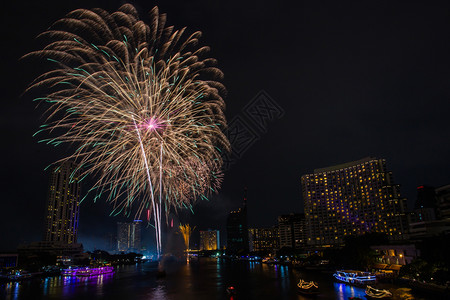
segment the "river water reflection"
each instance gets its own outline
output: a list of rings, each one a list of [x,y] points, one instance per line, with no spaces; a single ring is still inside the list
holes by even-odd
[[[270,265],[255,262],[235,261],[227,261],[219,259],[203,258],[199,260],[192,261],[188,264],[175,262],[166,264],[167,276],[161,279],[156,278],[157,264],[151,263],[116,267],[115,274],[84,278],[59,276],[45,279],[35,279],[18,283],[14,282],[0,285],[0,299],[14,300],[57,299],[71,299],[75,300],[102,299],[121,300],[130,299],[183,300],[216,299],[291,299],[304,300],[309,299],[296,293],[296,284],[300,278],[317,281],[322,292],[316,299],[333,299],[346,300],[350,297],[359,297],[365,300],[364,289],[334,282],[332,275],[318,272],[310,272],[294,270],[286,266]],[[394,293],[394,299],[437,299],[413,295],[409,289],[402,288],[391,285],[381,286],[390,290]],[[227,296],[226,289],[230,286],[234,286],[237,294],[233,297]]]

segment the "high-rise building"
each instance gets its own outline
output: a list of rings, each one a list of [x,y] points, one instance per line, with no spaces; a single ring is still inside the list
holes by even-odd
[[[104,236],[104,239],[106,246],[105,250],[108,251],[113,251],[117,250],[117,235],[112,233],[108,233],[108,234]]]
[[[319,246],[338,244],[343,243],[346,236],[363,234],[369,232],[377,232],[384,233],[391,239],[404,239],[407,226],[405,214],[406,206],[406,199],[400,196],[399,187],[393,182],[392,173],[386,169],[386,159],[366,158],[361,160],[321,169],[314,170],[312,174],[303,175],[301,179],[305,213],[308,230],[308,245]]]
[[[417,187],[417,198],[415,204],[415,209],[424,208],[436,208],[436,204],[437,204],[435,188],[430,186],[422,185]]]
[[[430,187],[422,186],[418,187],[418,198],[416,204],[416,209],[410,214],[409,235],[410,239],[414,241],[419,241],[427,237],[439,235],[448,235],[450,232],[450,185],[446,185],[435,189]],[[424,190],[422,193],[422,197],[420,197],[420,190]]]
[[[436,220],[435,210],[432,208],[421,208],[417,209],[414,209],[414,211],[408,213],[407,215],[409,226],[413,223],[422,222],[428,222]]]
[[[305,218],[304,214],[296,214],[292,213],[288,215],[282,215],[278,217],[279,243],[280,249],[284,247],[288,247],[294,249],[299,249],[305,246],[307,241],[306,228]]]
[[[220,249],[219,231],[217,230],[209,230],[207,231],[200,231],[200,250],[216,250]]]
[[[409,224],[420,222],[428,222],[436,220],[436,216],[437,202],[436,193],[434,187],[421,185],[421,186],[417,187],[417,198],[415,204],[414,211],[408,214],[408,220]]]
[[[228,216],[227,221],[227,252],[231,254],[244,254],[249,252],[248,228],[247,221],[247,203],[246,188],[244,194],[244,198],[243,207],[231,212]]]
[[[275,226],[270,228],[253,228],[249,229],[250,250],[257,253],[266,254],[273,253],[279,249],[279,239],[278,228],[279,227]]]
[[[445,185],[447,186],[443,186],[436,189],[437,203],[437,214],[439,219],[449,219],[450,217],[450,185]]]
[[[124,251],[141,252],[141,226],[142,220],[135,220],[131,223],[117,222],[117,251]]]
[[[75,244],[77,240],[79,213],[79,202],[80,188],[79,175],[76,169],[76,165],[71,162],[65,162],[51,171],[48,195],[46,211],[47,209],[47,214],[45,222],[45,228],[44,241],[49,242],[55,242],[67,244]]]

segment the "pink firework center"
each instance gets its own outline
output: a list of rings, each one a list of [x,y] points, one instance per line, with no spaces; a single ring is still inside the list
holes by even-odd
[[[145,125],[147,129],[152,130],[156,130],[160,128],[160,125],[156,118],[151,118],[145,122]]]
[[[165,122],[154,117],[152,117],[142,122],[144,123],[141,123],[140,127],[146,129],[150,131],[158,131],[158,132],[164,129],[166,126]]]

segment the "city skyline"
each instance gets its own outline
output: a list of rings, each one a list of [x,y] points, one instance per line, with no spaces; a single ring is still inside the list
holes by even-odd
[[[445,1],[428,4],[422,2],[365,4],[342,3],[323,6],[312,3],[286,4],[261,2],[256,5],[244,3],[217,3],[199,2],[190,6],[182,2],[135,1],[142,17],[156,4],[168,17],[168,24],[204,32],[201,43],[210,45],[225,74],[225,84],[228,90],[226,115],[230,123],[262,89],[285,111],[284,115],[261,129],[253,129],[259,137],[225,174],[223,187],[219,195],[194,206],[195,215],[188,211],[179,214],[184,223],[191,222],[199,229],[218,228],[218,223],[224,224],[227,214],[241,205],[243,187],[248,186],[249,227],[273,225],[278,215],[303,211],[299,177],[315,169],[373,156],[385,158],[411,210],[416,197],[416,187],[423,185],[438,187],[450,184],[448,172],[450,166],[447,117],[449,109],[448,93],[448,42],[443,37],[448,36],[449,28],[445,13],[449,4]],[[49,173],[44,168],[64,155],[68,149],[41,144],[31,135],[39,129],[44,107],[36,109],[31,95],[20,96],[30,82],[38,65],[19,62],[20,56],[38,48],[34,37],[72,9],[100,7],[114,12],[122,1],[80,1],[76,3],[62,3],[51,1],[25,2],[8,4],[2,14],[4,35],[9,45],[2,50],[4,69],[10,72],[8,79],[2,81],[6,108],[2,110],[2,135],[8,143],[2,150],[4,170],[1,177],[3,196],[1,208],[2,247],[14,247],[21,242],[38,240],[42,234]],[[117,221],[131,221],[124,217],[109,217],[110,209],[103,199],[86,199],[80,206],[80,241],[85,242],[113,231]],[[12,219],[23,218],[18,225]]]

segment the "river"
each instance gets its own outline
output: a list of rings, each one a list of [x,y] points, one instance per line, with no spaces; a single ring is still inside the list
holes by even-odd
[[[54,277],[32,279],[27,281],[2,284],[0,288],[0,299],[15,300],[46,300],[50,299],[75,300],[105,299],[112,300],[139,300],[143,299],[170,300],[233,299],[290,299],[305,300],[310,298],[297,294],[296,285],[299,279],[312,280],[317,281],[322,293],[315,299],[333,299],[346,300],[350,297],[359,297],[365,300],[364,289],[334,282],[331,274],[314,271],[300,271],[284,266],[263,264],[258,262],[233,261],[211,258],[202,258],[186,263],[166,263],[166,276],[158,279],[156,275],[157,269],[156,263],[149,263],[121,266],[117,266],[114,274],[83,278],[58,276]],[[439,299],[431,296],[414,294],[408,289],[386,284],[380,287],[390,289],[394,294],[394,299],[415,299],[420,300]],[[232,286],[237,290],[234,297],[227,296],[226,288]]]

